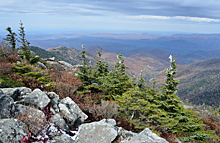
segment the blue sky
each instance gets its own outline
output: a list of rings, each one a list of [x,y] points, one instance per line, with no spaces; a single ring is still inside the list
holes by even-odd
[[[57,30],[61,31],[76,30],[106,30],[110,31],[121,30],[157,31],[176,31],[181,32],[204,33],[220,33],[220,0],[61,0],[6,0],[0,0],[0,32],[4,31],[7,26],[11,26],[14,31],[18,30],[20,19],[24,24],[26,30],[33,31],[44,31],[44,32]]]

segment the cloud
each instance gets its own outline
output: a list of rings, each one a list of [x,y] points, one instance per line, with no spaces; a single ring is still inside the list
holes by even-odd
[[[220,22],[220,19],[203,18],[198,17],[194,17],[180,16],[173,16],[175,17],[167,16],[163,16],[147,15],[142,15],[138,16],[128,16],[129,18],[134,19],[150,19],[165,20],[169,20],[167,19],[174,20],[184,20],[198,22]]]
[[[191,21],[204,22],[220,22],[220,19],[215,19],[207,18],[193,17],[187,17],[181,16],[177,16],[175,17],[174,18],[174,19],[178,19]]]
[[[23,0],[9,0],[5,1],[0,1],[0,14],[2,15],[25,14],[29,15],[33,14],[38,15],[78,16],[119,16],[117,15],[135,17],[141,19],[158,19],[162,20],[175,19],[202,22],[219,22],[220,16],[220,4],[219,0],[208,0],[204,1],[200,0],[136,0],[138,1],[132,0],[78,0],[42,0],[33,0],[29,1]]]

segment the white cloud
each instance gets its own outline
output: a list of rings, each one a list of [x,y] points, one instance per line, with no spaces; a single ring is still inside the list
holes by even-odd
[[[134,16],[135,18],[142,19],[161,19],[164,20],[169,19],[172,17],[166,16],[161,16],[147,15],[141,15],[139,16]],[[132,16],[131,15],[131,17],[132,17]]]
[[[189,21],[202,22],[220,22],[220,19],[205,18],[197,17],[180,16],[173,16],[175,17],[167,16],[163,16],[147,15],[142,15],[138,16],[128,16],[129,18],[136,19],[150,19],[165,20],[169,20],[167,19],[176,20],[185,20]]]
[[[202,22],[220,22],[220,19],[215,19],[207,18],[193,17],[178,16],[177,16],[175,16],[174,19],[178,19],[191,21]]]

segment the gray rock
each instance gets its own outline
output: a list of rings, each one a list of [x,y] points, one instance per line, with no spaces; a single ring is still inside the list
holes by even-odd
[[[55,137],[51,140],[46,143],[74,143],[74,139],[73,141],[69,136],[62,134],[61,136],[57,136]]]
[[[88,143],[86,142],[93,143],[110,143],[115,139],[117,135],[117,130],[116,132],[115,128],[112,123],[114,122],[113,119],[110,119],[110,124],[104,120],[97,122],[83,124],[79,126],[79,130],[77,135],[76,138],[75,142],[78,143]]]
[[[30,93],[33,91],[29,88],[25,87],[17,87],[15,88],[0,88],[3,92],[4,93],[10,96],[12,96],[16,90],[19,90],[22,97],[22,95],[25,95]]]
[[[103,120],[99,121],[99,124],[106,124],[106,123],[113,126],[116,126],[116,121],[113,119],[101,119]]]
[[[64,66],[57,62],[53,61],[45,61],[50,65],[52,65],[55,70],[61,71],[65,71]]]
[[[14,114],[15,108],[14,101],[10,96],[5,94],[1,94],[0,97],[0,119],[7,118],[9,118],[13,116]]]
[[[64,61],[59,61],[57,62],[69,68],[73,68],[74,67],[70,64]]]
[[[29,104],[34,105],[42,109],[43,108],[47,106],[50,101],[50,100],[46,94],[39,89],[35,89],[35,90],[23,99],[17,102],[17,103],[26,104],[24,105],[28,104],[29,106]]]
[[[46,93],[50,99],[52,104],[53,109],[57,112],[59,112],[58,104],[59,100],[59,95],[55,94],[57,93],[51,92],[47,92],[49,93]]]
[[[61,116],[66,118],[71,122],[67,123],[69,126],[73,126],[74,125],[76,120],[78,119],[77,114],[75,114],[71,113],[69,109],[66,105],[66,104],[59,103],[61,104],[58,105],[59,109],[60,112],[59,112]]]
[[[25,136],[27,136],[28,132],[25,131],[25,124],[19,120],[11,118],[12,119],[0,119],[0,142],[3,143],[20,143],[21,139],[22,139],[22,135]]]
[[[43,63],[39,62],[38,63],[38,67],[42,69],[47,69],[47,68]]]
[[[0,95],[4,93],[3,92],[0,88]]]
[[[3,93],[8,95],[11,96],[12,96],[15,90],[17,90],[17,88],[0,88],[3,92]]]
[[[33,108],[29,106],[25,106],[20,104],[16,104],[15,107],[15,113],[14,118],[16,118],[22,121],[26,124],[28,128],[32,130],[32,134],[37,135],[47,126],[46,117],[45,119],[45,114],[40,110]]]
[[[17,100],[20,95],[21,97],[21,93],[19,89],[17,88],[4,88],[2,89],[3,93],[4,93],[12,97],[14,100],[15,102]]]
[[[55,57],[51,57],[53,58],[49,58],[47,59],[54,60],[55,60]]]
[[[147,128],[140,133],[132,138],[126,143],[168,143],[166,140],[158,136],[154,133],[148,128]]]
[[[16,89],[11,96],[15,102],[17,100],[21,94],[20,90],[18,89]]]
[[[46,61],[48,64],[53,65],[59,65],[57,62],[53,61]]]
[[[67,105],[65,106],[68,107],[70,113],[73,114],[77,115],[78,120],[77,118],[77,120],[81,123],[82,123],[89,117],[84,113],[82,111],[78,106],[71,98],[67,97],[63,99],[62,99],[60,103]]]
[[[56,114],[51,118],[51,122],[59,126],[59,128],[63,130],[68,132],[69,130],[69,128],[64,119],[57,113],[58,114]]]
[[[21,94],[21,96],[26,95],[32,92],[33,91],[29,88],[25,87],[19,87],[18,89],[20,90]]]
[[[131,131],[128,131],[126,130],[121,127],[117,127],[118,137],[117,135],[117,140],[114,141],[119,142],[120,142],[124,140],[127,140],[128,141],[133,137],[137,135],[138,134]]]
[[[15,112],[14,110],[15,114],[15,118],[16,117],[20,114],[23,114],[28,115],[27,118],[31,118],[36,117],[40,119],[45,119],[45,114],[40,110],[33,108],[29,106],[27,106],[20,104],[15,104]]]
[[[193,109],[193,106],[184,105],[184,107],[186,110],[189,109]]]

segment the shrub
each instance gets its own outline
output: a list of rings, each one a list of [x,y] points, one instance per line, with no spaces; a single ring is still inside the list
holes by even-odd
[[[31,88],[33,90],[37,88],[41,89],[42,90],[46,90],[46,87],[41,84],[40,81],[39,81],[35,78],[33,77],[25,76],[21,78],[21,80],[25,87]]]
[[[117,120],[116,121],[116,125],[119,127],[121,127],[129,131],[136,132],[137,132],[135,129],[135,125],[131,122],[129,122],[126,118],[120,117],[118,117],[113,119]]]
[[[7,60],[8,62],[13,63],[17,62],[20,58],[18,55],[9,55],[7,58]]]
[[[69,95],[70,98],[76,103],[77,103],[80,108],[88,117],[86,121],[84,122],[90,122],[99,121],[103,119],[114,118],[116,121],[117,126],[122,127],[127,130],[131,131],[135,131],[134,126],[134,124],[133,124],[126,119],[122,117],[119,117],[118,112],[118,106],[116,102],[114,101],[109,101],[101,100],[100,103],[97,104],[93,101],[97,101],[97,99],[100,99],[100,94],[97,94],[94,96],[94,93],[90,93],[89,95],[82,98],[82,96]],[[90,100],[92,96],[97,98],[93,98],[93,100]]]
[[[97,121],[104,119],[114,118],[118,117],[117,106],[114,102],[111,102],[102,100],[101,104],[100,105],[96,104],[89,103],[85,104],[80,104],[79,106],[84,113],[88,115],[88,120],[87,118],[86,122],[90,122]]]
[[[25,85],[20,81],[15,81],[13,80],[9,77],[5,75],[0,74],[0,87],[3,88],[16,87],[20,87]]]
[[[66,97],[74,93],[82,84],[82,82],[72,74],[68,72],[64,71],[54,71],[56,72],[51,72],[49,73],[51,77],[51,80],[56,83],[53,88],[54,92],[55,92],[59,95],[61,99]]]
[[[24,63],[19,63],[17,64],[13,64],[12,69],[14,72],[22,74],[30,72],[33,70],[33,66],[27,65]]]
[[[2,62],[0,63],[0,67],[1,71],[0,69],[0,74],[7,75],[11,74],[12,72],[12,64],[10,63]]]

